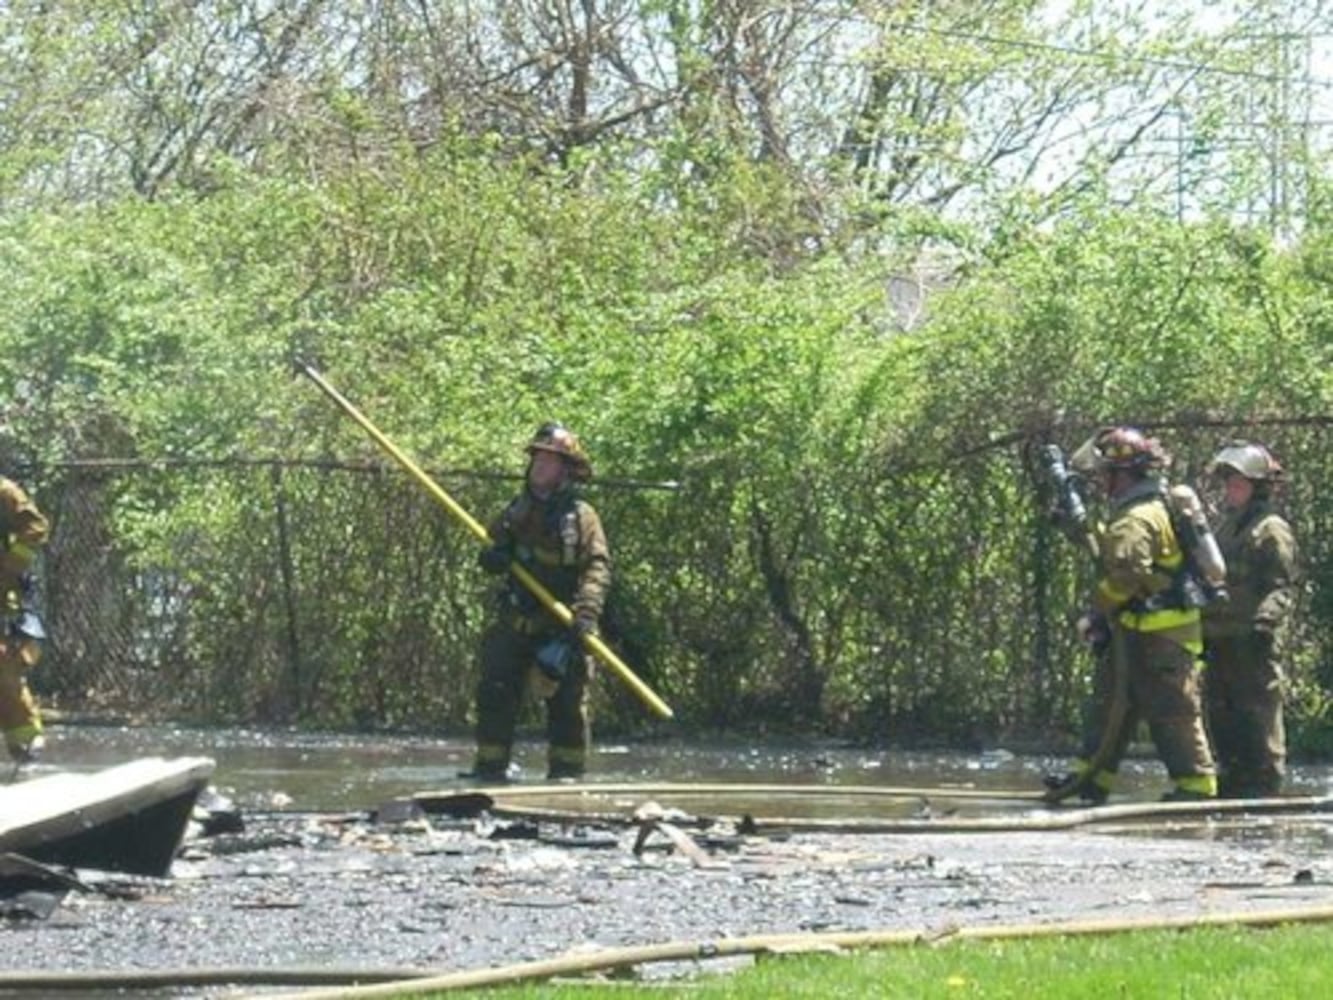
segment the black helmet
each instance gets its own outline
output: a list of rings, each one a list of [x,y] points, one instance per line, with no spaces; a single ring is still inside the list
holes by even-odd
[[[562,456],[569,467],[571,478],[579,482],[591,480],[593,471],[589,457],[576,436],[563,425],[557,422],[548,422],[539,427],[525,450],[530,455],[536,451],[548,451]]]

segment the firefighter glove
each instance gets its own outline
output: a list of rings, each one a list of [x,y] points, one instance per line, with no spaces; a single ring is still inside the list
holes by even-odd
[[[1110,633],[1108,621],[1104,614],[1094,611],[1088,611],[1077,620],[1076,627],[1077,633],[1080,640],[1095,650],[1105,647],[1110,642]]]
[[[574,646],[564,637],[557,637],[547,641],[538,648],[535,656],[538,667],[544,676],[558,683],[565,678],[576,654]]]
[[[500,544],[492,544],[482,549],[478,555],[478,564],[484,572],[495,575],[499,575],[507,572],[515,554],[508,545]]]
[[[576,645],[580,644],[585,636],[598,634],[597,621],[593,616],[585,613],[576,613],[573,618],[570,627],[571,638]]]
[[[33,611],[25,609],[10,620],[6,630],[9,637],[21,640],[38,640],[45,639],[47,635],[40,617]]]

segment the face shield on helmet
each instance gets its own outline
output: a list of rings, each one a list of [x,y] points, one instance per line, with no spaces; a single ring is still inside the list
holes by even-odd
[[[577,482],[584,482],[592,478],[592,468],[590,460],[577,437],[562,424],[550,421],[539,428],[525,450],[530,456],[539,450],[559,455],[564,459],[571,479]]]
[[[1075,450],[1070,457],[1069,464],[1070,468],[1085,479],[1091,479],[1100,469],[1101,457],[1095,446],[1095,437],[1088,439]]]
[[[1282,477],[1282,468],[1269,451],[1260,444],[1244,441],[1233,441],[1225,445],[1213,458],[1208,467],[1209,476],[1223,478],[1232,471],[1254,482],[1272,482]]]

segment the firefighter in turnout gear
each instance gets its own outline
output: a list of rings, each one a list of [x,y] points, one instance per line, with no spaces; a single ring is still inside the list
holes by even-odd
[[[8,753],[18,763],[31,762],[45,746],[40,712],[27,684],[27,674],[39,661],[45,630],[31,603],[33,584],[31,569],[37,549],[47,541],[49,530],[48,520],[20,486],[11,480],[0,476],[0,584],[4,629],[0,637],[0,727]]]
[[[1095,803],[1105,801],[1126,748],[1140,720],[1144,721],[1173,783],[1164,800],[1205,799],[1217,795],[1215,769],[1204,725],[1201,698],[1201,592],[1173,526],[1162,477],[1169,459],[1158,441],[1131,427],[1112,427],[1098,433],[1075,452],[1070,462],[1077,473],[1100,485],[1108,503],[1108,522],[1094,532],[1100,572],[1089,613],[1080,621],[1080,635],[1093,646],[1096,662],[1092,695],[1085,713],[1081,752],[1071,774],[1047,778],[1049,789],[1077,787],[1082,798]]]
[[[1275,647],[1295,601],[1298,584],[1298,552],[1289,523],[1272,507],[1272,490],[1283,478],[1282,468],[1264,445],[1238,440],[1224,446],[1210,462],[1209,473],[1223,489],[1223,516],[1215,534],[1227,566],[1228,601],[1206,607],[1203,622],[1208,666],[1205,676],[1205,708],[1219,767],[1219,794],[1228,797],[1265,797],[1279,794],[1285,772],[1285,743],[1282,674]]]
[[[582,635],[596,632],[611,580],[611,560],[601,522],[594,508],[575,494],[574,486],[591,478],[592,466],[577,437],[557,422],[541,426],[526,449],[529,457],[524,488],[488,529],[493,542],[478,558],[484,571],[506,575],[495,617],[482,636],[480,650],[474,777],[484,781],[503,781],[507,777],[516,724],[525,693],[532,693],[546,703],[549,779],[576,778],[584,774],[590,742],[588,691],[594,660],[582,649]],[[574,614],[573,627],[562,626],[508,570],[516,560]]]

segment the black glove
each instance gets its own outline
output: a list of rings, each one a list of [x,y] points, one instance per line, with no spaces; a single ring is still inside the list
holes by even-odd
[[[575,656],[575,648],[565,637],[558,637],[545,641],[537,650],[535,656],[536,662],[542,673],[552,680],[558,682],[562,681],[567,674]]]
[[[484,572],[494,575],[507,573],[514,556],[511,546],[496,543],[484,548],[478,553],[478,564]]]
[[[589,614],[575,614],[569,629],[572,641],[578,646],[582,644],[584,636],[597,634],[597,620]]]
[[[7,622],[6,633],[9,638],[23,640],[23,639],[40,640],[47,637],[42,621],[36,613],[28,609],[24,609]]]
[[[1110,643],[1110,627],[1105,615],[1096,611],[1089,611],[1080,617],[1076,624],[1076,630],[1079,638],[1094,651],[1099,651],[1105,648]]]

